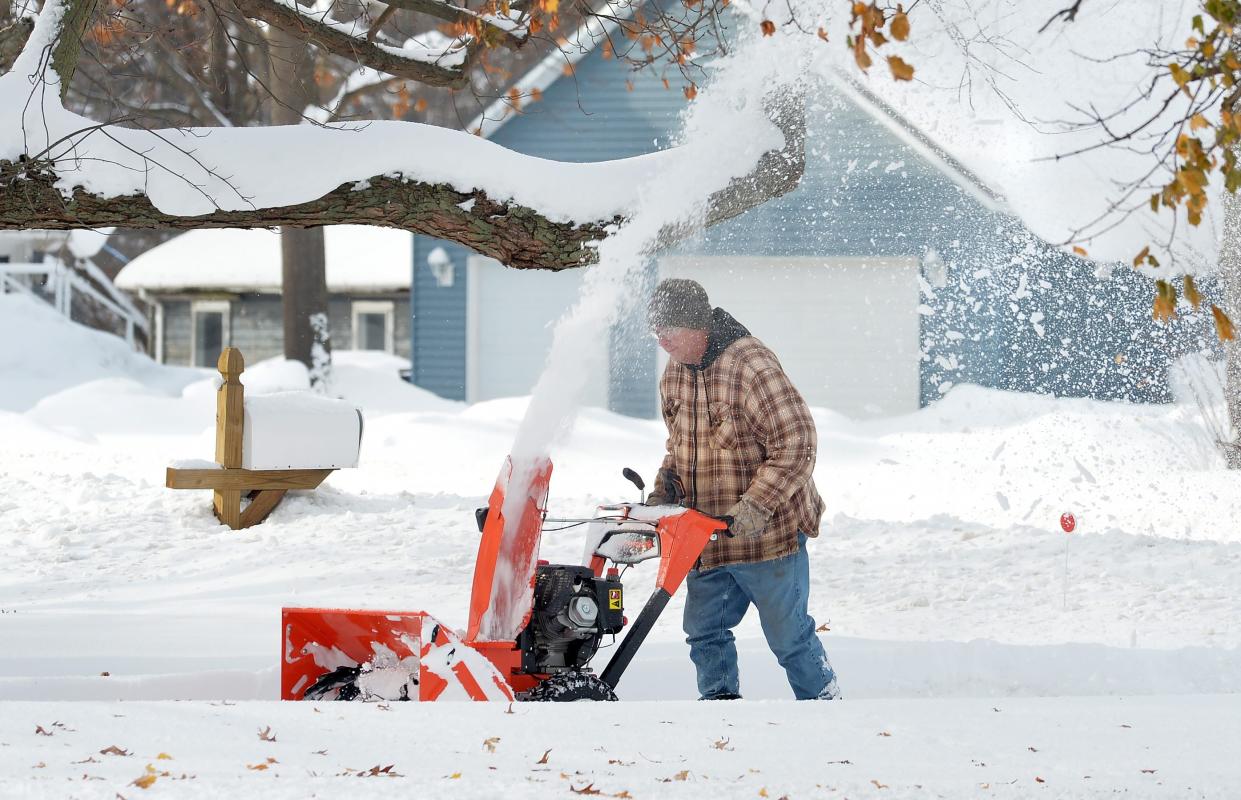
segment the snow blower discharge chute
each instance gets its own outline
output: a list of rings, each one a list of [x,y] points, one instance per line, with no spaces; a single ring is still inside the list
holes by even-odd
[[[616,700],[615,687],[662,611],[710,541],[728,532],[729,521],[680,507],[622,503],[599,507],[596,517],[585,519],[551,519],[545,515],[552,465],[545,459],[532,469],[515,469],[510,458],[502,469],[487,506],[474,512],[481,535],[472,586],[468,625],[463,635],[422,611],[407,612],[294,608],[282,609],[281,691],[283,700]],[[617,636],[627,624],[619,567],[659,558],[655,590],[601,672],[596,673],[590,664],[605,636]],[[583,565],[551,564],[537,559],[542,531],[579,527],[586,531]],[[641,492],[645,488],[641,478],[629,468],[623,473]]]

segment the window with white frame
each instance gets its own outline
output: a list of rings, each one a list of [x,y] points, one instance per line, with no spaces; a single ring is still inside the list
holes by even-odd
[[[231,343],[230,304],[228,300],[219,300],[203,301],[192,302],[191,309],[192,336],[191,341],[191,365],[202,367],[213,367],[217,365],[221,351]]]
[[[352,341],[354,350],[373,350],[394,353],[394,301],[353,301],[352,306]]]

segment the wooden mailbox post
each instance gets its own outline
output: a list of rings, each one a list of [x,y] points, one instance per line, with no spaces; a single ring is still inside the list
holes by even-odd
[[[243,468],[244,407],[244,388],[239,379],[244,369],[244,360],[239,349],[229,347],[222,352],[218,361],[218,369],[224,380],[217,394],[216,439],[215,457],[220,468],[189,469],[169,467],[166,474],[166,487],[174,489],[209,489],[213,491],[213,504],[215,515],[224,524],[235,530],[261,523],[274,510],[288,490],[310,490],[319,486],[334,469],[275,469],[253,470]],[[243,510],[242,502],[247,496],[250,502]]]

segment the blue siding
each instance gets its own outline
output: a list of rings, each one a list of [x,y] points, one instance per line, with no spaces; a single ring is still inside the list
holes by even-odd
[[[597,49],[577,64],[574,75],[563,77],[548,87],[540,101],[525,107],[522,114],[501,127],[490,139],[498,144],[524,154],[566,162],[589,162],[624,158],[649,153],[669,146],[670,134],[678,129],[678,116],[687,103],[676,83],[668,90],[651,69],[631,74],[614,60],[604,60],[601,49]],[[631,92],[627,87],[627,79],[634,88]]]
[[[448,399],[466,400],[466,296],[468,276],[465,262],[471,250],[460,245],[415,234],[413,246],[413,266],[411,284],[411,382]],[[427,256],[437,245],[447,252],[456,268],[452,287],[439,287],[427,264]]]

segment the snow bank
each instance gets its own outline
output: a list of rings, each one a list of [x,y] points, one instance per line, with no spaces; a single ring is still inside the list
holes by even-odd
[[[284,798],[504,797],[519,800],[586,795],[639,798],[880,797],[895,800],[930,797],[1077,798],[1122,796],[1146,798],[1231,797],[1241,783],[1241,765],[1233,752],[1241,730],[1241,698],[1205,697],[1164,698],[945,700],[913,702],[573,704],[385,704],[11,703],[0,721],[0,773],[6,774],[6,789],[19,797],[212,796]]]
[[[26,411],[40,399],[57,391],[98,378],[127,377],[164,394],[177,392],[200,373],[193,370],[160,366],[143,354],[136,353],[117,337],[66,321],[44,303],[21,295],[3,294],[0,298],[0,341],[7,343],[0,351],[0,372],[4,389],[0,393],[0,410]]]

